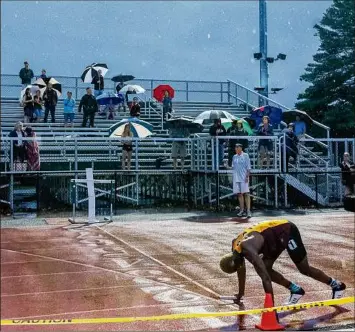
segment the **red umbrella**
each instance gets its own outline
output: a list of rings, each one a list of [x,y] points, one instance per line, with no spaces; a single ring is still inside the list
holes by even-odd
[[[174,98],[175,91],[174,90],[170,85],[158,85],[153,91],[153,97],[161,103],[164,97],[165,91],[168,91],[169,95],[170,98]]]

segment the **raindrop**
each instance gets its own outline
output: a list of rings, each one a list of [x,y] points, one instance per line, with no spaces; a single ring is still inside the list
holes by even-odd
[[[208,32],[207,37],[209,40],[211,36]]]
[[[16,18],[19,16],[15,13],[14,16]]]
[[[256,34],[256,29],[253,29],[252,32],[254,34]]]

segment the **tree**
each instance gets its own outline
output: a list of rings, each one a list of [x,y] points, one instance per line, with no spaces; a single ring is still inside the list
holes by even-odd
[[[305,70],[307,72],[301,76],[301,80],[309,82],[310,86],[302,93],[298,97],[299,102],[296,103],[296,108],[304,110],[312,117],[318,121],[328,125],[332,130],[333,136],[346,137],[355,136],[355,59],[354,55],[355,41],[355,0],[333,0],[333,4],[328,8],[319,24],[314,25],[316,32],[315,36],[319,36],[321,43],[317,53],[313,57],[314,63],[310,63]]]

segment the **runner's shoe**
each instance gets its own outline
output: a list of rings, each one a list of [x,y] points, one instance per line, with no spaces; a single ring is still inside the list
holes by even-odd
[[[237,215],[237,217],[242,217],[246,215],[244,211],[240,211]]]
[[[247,211],[247,218],[251,218],[252,216],[251,211]]]
[[[340,282],[337,286],[333,287],[332,288],[332,299],[337,299],[342,298],[343,295],[346,288],[346,285],[344,283]]]
[[[303,295],[305,295],[305,291],[300,287],[297,291],[293,292],[291,291],[289,299],[287,303],[287,305],[296,304],[300,300]]]

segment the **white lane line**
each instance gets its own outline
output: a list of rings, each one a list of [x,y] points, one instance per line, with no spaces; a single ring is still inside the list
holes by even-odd
[[[100,227],[96,226],[96,228],[97,228],[104,232],[111,237],[124,244],[132,249],[136,250],[138,252],[142,255],[153,261],[172,272],[177,275],[192,283],[198,287],[206,291],[211,294],[212,294],[214,299],[219,299],[221,295],[207,287],[187,276],[157,259],[148,254],[123,240],[117,237],[111,233]]]
[[[40,260],[36,260],[26,261],[22,261],[6,262],[2,262],[1,265],[17,264],[33,263],[41,262],[50,261],[50,259],[44,259]]]
[[[136,288],[134,284],[130,285],[114,286],[101,287],[93,288],[77,288],[73,289],[57,290],[47,291],[33,292],[25,293],[5,294],[1,293],[1,297],[11,297],[22,296],[37,295],[50,294],[55,293],[76,292],[88,291],[101,290],[107,289],[126,288],[134,287]],[[152,284],[151,280],[150,282],[146,282],[146,285],[150,285]]]
[[[35,319],[45,317],[59,316],[70,315],[76,315],[90,313],[110,311],[114,310],[116,311],[120,311],[148,308],[163,307],[167,306],[171,309],[171,303],[158,303],[160,304],[141,305],[126,307],[118,307],[102,309],[96,309],[84,311],[80,311],[66,312],[52,314],[29,316],[19,317],[1,318],[4,319],[11,319],[9,320],[18,319]],[[198,300],[188,302],[189,306],[201,306],[201,302],[202,301]],[[204,306],[209,307],[214,307],[219,306],[223,307],[228,306],[224,303],[219,304],[204,304]],[[177,303],[172,307],[177,308],[182,308],[186,307],[186,304],[182,303]]]
[[[71,274],[90,273],[99,273],[102,271],[96,271],[88,270],[86,271],[78,271],[60,272],[49,273],[39,274],[32,274],[20,275],[2,276],[1,279],[12,278],[21,278],[43,276],[51,276],[60,275]]]
[[[119,274],[125,278],[129,278],[132,277],[136,278],[137,276],[129,273],[129,271],[125,272],[118,271],[89,264],[86,264],[68,260],[50,257],[41,255],[33,254],[17,251],[6,249],[8,251],[18,253],[22,253],[29,256],[52,259],[54,261],[59,261],[59,262],[72,264],[84,267],[86,267],[98,269],[102,271],[111,272],[115,272],[113,273]],[[181,287],[173,285],[159,281],[150,279],[153,283],[162,285],[181,291]],[[209,297],[210,296],[200,294],[196,292],[190,290],[184,289],[185,292],[205,298],[210,300],[211,299],[216,300],[215,298]],[[149,277],[145,277],[143,278],[149,279]]]

